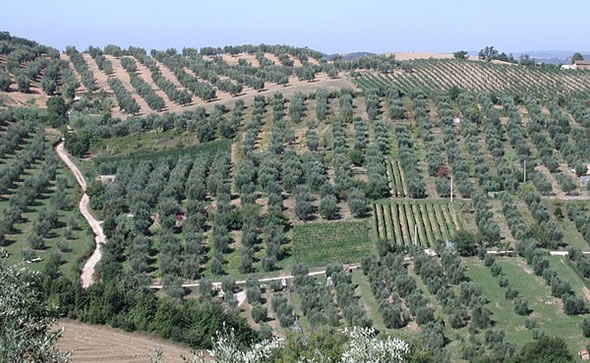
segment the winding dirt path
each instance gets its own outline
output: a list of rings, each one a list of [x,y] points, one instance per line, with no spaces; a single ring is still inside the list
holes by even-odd
[[[71,160],[68,155],[64,150],[64,145],[63,141],[54,148],[57,154],[70,170],[75,177],[84,193],[79,204],[79,210],[90,226],[95,236],[95,250],[82,268],[81,275],[81,283],[83,288],[89,287],[94,281],[94,277],[93,277],[96,265],[102,256],[101,245],[107,242],[101,225],[103,221],[99,221],[89,212],[89,197],[86,193],[87,183],[79,169]]]

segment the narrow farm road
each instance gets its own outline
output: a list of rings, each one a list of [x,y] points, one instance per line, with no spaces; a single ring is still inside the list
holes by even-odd
[[[294,275],[280,275],[282,276],[267,277],[258,279],[258,282],[262,283],[266,283],[279,280],[284,280],[282,279],[289,280],[294,279]],[[327,272],[325,269],[317,271],[309,272],[307,276],[316,276],[323,275]],[[182,284],[182,287],[187,288],[194,287],[198,287],[200,284],[197,282],[193,283],[188,283]],[[150,288],[156,290],[162,289],[164,285],[151,285]],[[351,264],[349,269],[355,269],[360,268],[360,264]],[[235,282],[237,285],[241,285],[246,284],[246,280],[239,280]],[[221,286],[222,282],[218,281],[216,282],[212,282],[212,286],[217,287]],[[410,260],[410,257],[405,257],[405,260]]]
[[[90,226],[95,236],[95,249],[90,257],[86,262],[82,268],[81,277],[81,283],[83,288],[89,287],[94,281],[93,277],[96,265],[101,258],[102,254],[100,246],[107,242],[101,225],[102,221],[98,221],[89,211],[89,197],[86,193],[87,184],[83,175],[75,164],[71,160],[68,155],[64,150],[64,145],[63,141],[55,147],[55,150],[58,155],[75,177],[84,193],[79,204],[79,210]]]

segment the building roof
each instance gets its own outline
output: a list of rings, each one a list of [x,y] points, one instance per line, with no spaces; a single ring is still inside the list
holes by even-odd
[[[590,60],[576,60],[574,63],[577,65],[590,65]]]

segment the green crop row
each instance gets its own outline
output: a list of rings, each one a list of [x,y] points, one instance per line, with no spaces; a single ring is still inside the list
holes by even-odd
[[[389,240],[396,245],[405,246],[416,244],[426,247],[431,247],[438,241],[451,240],[456,231],[462,229],[462,223],[450,204],[446,202],[416,201],[400,201],[395,200],[388,202],[378,203],[373,206],[373,224],[378,238]]]

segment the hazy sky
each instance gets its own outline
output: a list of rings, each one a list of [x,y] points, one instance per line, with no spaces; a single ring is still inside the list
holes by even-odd
[[[102,46],[109,44],[142,46],[148,50],[153,48],[219,46],[230,44],[285,44],[308,47],[329,53],[360,51],[382,52],[397,51],[433,51],[478,50],[487,45],[495,45],[500,51],[541,50],[590,50],[588,18],[590,14],[590,0],[561,1],[555,0],[464,0],[348,1],[298,0],[290,1],[220,0],[198,1],[107,0],[97,1],[36,0],[27,2],[4,0],[2,6],[3,18],[0,29],[53,46],[61,50],[67,45],[75,45],[82,50],[89,45]]]

